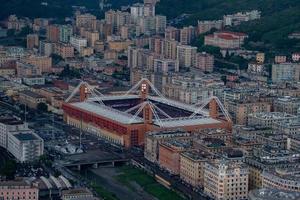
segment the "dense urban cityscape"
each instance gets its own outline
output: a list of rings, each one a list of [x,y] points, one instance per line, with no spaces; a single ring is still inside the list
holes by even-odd
[[[257,0],[242,1],[238,3],[202,0],[140,0],[116,0],[62,1],[3,1],[0,18],[0,200],[99,200],[179,200],[183,199],[206,200],[300,200],[300,3],[295,1],[267,3]]]

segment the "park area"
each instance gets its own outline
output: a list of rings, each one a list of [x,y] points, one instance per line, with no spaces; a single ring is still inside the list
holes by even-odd
[[[133,200],[131,199],[140,200],[182,200],[183,198],[178,194],[174,191],[170,190],[157,182],[153,176],[149,175],[140,169],[135,168],[131,166],[123,166],[116,168],[103,168],[88,170],[85,174],[86,179],[90,181],[91,186],[98,195],[107,200]]]

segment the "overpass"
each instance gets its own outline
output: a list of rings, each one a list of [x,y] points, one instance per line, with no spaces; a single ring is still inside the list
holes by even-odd
[[[121,158],[117,159],[113,159],[95,160],[79,162],[60,162],[60,165],[64,167],[71,168],[75,168],[80,171],[83,167],[91,167],[95,168],[102,167],[113,167],[116,165],[121,165],[126,163],[130,161],[130,159],[128,158]]]

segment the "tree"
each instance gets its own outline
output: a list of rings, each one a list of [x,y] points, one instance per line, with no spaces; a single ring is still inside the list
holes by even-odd
[[[81,78],[81,75],[79,70],[78,69],[74,69],[70,68],[70,66],[68,65],[66,66],[65,66],[63,71],[61,72],[59,76],[62,78],[64,77],[73,78]]]
[[[15,174],[17,165],[16,166],[16,161],[14,160],[8,160],[2,168],[1,167],[0,173],[1,175],[6,177],[6,178],[10,180],[14,179]]]
[[[42,102],[37,105],[37,110],[41,112],[47,112],[48,110],[48,106],[44,103]]]

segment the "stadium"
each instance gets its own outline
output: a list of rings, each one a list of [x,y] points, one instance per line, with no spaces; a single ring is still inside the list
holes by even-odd
[[[184,104],[164,97],[153,85],[148,79],[142,79],[128,91],[124,94],[112,95],[104,95],[102,94],[85,82],[81,82],[75,89],[65,102],[62,107],[64,111],[64,120],[70,125],[80,128],[85,131],[92,133],[113,143],[129,148],[133,146],[142,146],[144,143],[144,137],[147,131],[170,129],[176,129],[180,128],[189,131],[194,131],[206,128],[220,128],[231,129],[232,123],[230,117],[217,97],[212,97],[199,104],[193,105]],[[79,97],[75,96],[79,92]]]

